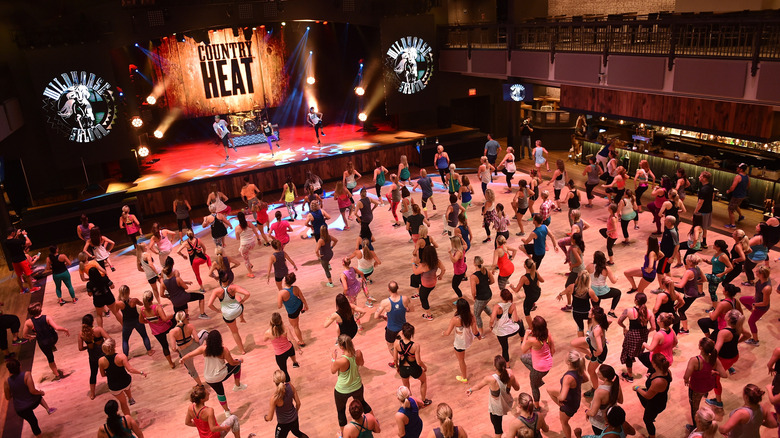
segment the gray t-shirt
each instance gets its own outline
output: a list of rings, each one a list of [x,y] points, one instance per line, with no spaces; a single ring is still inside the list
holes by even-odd
[[[432,182],[431,177],[428,176],[424,177],[420,177],[417,181],[417,183],[421,189],[423,195],[427,198],[431,197],[433,193],[432,188]]]
[[[489,140],[485,145],[486,155],[497,155],[500,147],[500,145],[497,141],[493,140]]]

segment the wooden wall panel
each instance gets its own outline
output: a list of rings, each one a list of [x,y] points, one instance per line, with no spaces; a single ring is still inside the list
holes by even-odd
[[[774,117],[773,108],[769,106],[668,95],[632,92],[599,88],[561,85],[561,106],[569,110],[607,115],[689,129],[731,135],[740,138],[766,140],[771,136]]]
[[[303,194],[302,186],[305,180],[307,171],[311,170],[325,181],[340,180],[349,160],[353,161],[356,170],[365,176],[371,176],[374,168],[374,160],[378,159],[391,169],[399,163],[401,155],[406,155],[410,163],[419,162],[418,153],[414,144],[410,143],[367,150],[318,160],[306,161],[248,172],[232,174],[224,177],[192,182],[183,185],[163,187],[157,190],[141,192],[136,194],[138,209],[146,216],[152,216],[172,211],[173,202],[179,190],[183,192],[184,196],[192,203],[193,207],[205,205],[208,194],[212,189],[212,184],[216,184],[218,190],[224,193],[231,199],[239,198],[244,176],[249,176],[250,180],[263,191],[272,192],[279,191],[289,176],[296,185],[299,195]]]

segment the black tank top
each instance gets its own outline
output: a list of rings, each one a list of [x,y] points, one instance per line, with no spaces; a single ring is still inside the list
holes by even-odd
[[[359,199],[362,205],[360,210],[361,214],[361,223],[369,224],[373,219],[372,204],[368,197]]]
[[[576,286],[572,295],[572,311],[578,313],[589,313],[591,305],[589,294],[585,294],[584,297],[578,297],[577,295]]]
[[[527,278],[528,284],[523,284],[523,289],[526,297],[539,295],[542,292],[538,283],[538,275],[533,279],[530,274],[523,275]]]
[[[213,238],[219,238],[223,237],[227,235],[227,231],[226,227],[222,221],[218,219],[217,214],[212,214],[214,221],[211,226],[211,234]]]
[[[64,262],[59,260],[59,254],[55,255],[51,254],[49,256],[52,272],[54,274],[60,274],[67,271],[67,267]]]
[[[737,357],[739,353],[738,350],[738,344],[739,336],[736,330],[729,327],[727,327],[723,330],[728,330],[732,335],[732,339],[729,341],[724,343],[718,353],[719,357],[726,359],[731,359]]]
[[[570,210],[575,209],[579,209],[580,207],[580,196],[579,191],[575,189],[571,192],[573,196],[569,199],[567,201],[568,207]]]
[[[472,275],[478,278],[479,282],[476,286],[476,300],[489,300],[492,296],[492,292],[490,288],[489,279],[488,274],[484,273],[484,275],[481,271],[477,271]]]
[[[123,326],[128,327],[135,327],[139,319],[139,314],[136,307],[130,305],[129,302],[131,300],[125,300],[122,302],[126,305],[122,311],[123,317]]]
[[[131,381],[131,376],[127,373],[126,368],[115,365],[116,354],[115,354],[105,356],[108,361],[108,366],[105,371],[109,389],[113,391],[118,391],[123,389],[130,385]]]
[[[663,313],[669,313],[673,315],[676,314],[675,303],[668,292],[663,292],[663,294],[667,296],[667,301],[659,306],[658,314]]]
[[[356,335],[358,331],[358,327],[356,322],[353,316],[351,314],[347,319],[340,315],[342,320],[342,322],[338,324],[340,334],[344,334],[352,338]]]
[[[638,315],[636,319],[629,319],[629,330],[637,330],[646,329],[646,325],[641,323],[639,315],[641,315],[640,310],[636,307],[633,308],[637,311],[637,315]]]

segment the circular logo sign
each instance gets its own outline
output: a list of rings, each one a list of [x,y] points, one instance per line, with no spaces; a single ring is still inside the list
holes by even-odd
[[[526,90],[524,86],[520,84],[512,84],[510,87],[510,96],[513,101],[519,102],[524,100],[526,95]]]
[[[80,143],[94,142],[108,135],[111,131],[116,115],[116,105],[110,83],[95,74],[82,71],[72,71],[67,73],[63,73],[52,79],[43,92],[43,109],[47,116],[50,126],[69,140]]]
[[[428,84],[433,74],[433,57],[432,48],[422,38],[407,36],[393,43],[386,53],[386,62],[397,86],[397,91],[403,94],[413,94],[422,91]]]

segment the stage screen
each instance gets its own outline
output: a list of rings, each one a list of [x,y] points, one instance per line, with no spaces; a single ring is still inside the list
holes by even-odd
[[[503,88],[503,101],[510,101],[532,103],[533,101],[533,86],[529,84],[515,83],[510,83],[506,84],[502,84]]]
[[[285,70],[285,50],[283,40],[261,31],[253,31],[250,39],[246,40],[242,30],[236,38],[231,28],[208,32],[209,42],[198,42],[186,35],[183,42],[172,36],[161,40],[160,44],[151,50],[159,56],[154,65],[157,80],[165,84],[164,96],[168,107],[181,109],[183,117],[190,118],[247,111],[257,107],[277,107],[284,101],[288,86],[288,79]]]
[[[418,16],[392,17],[383,19],[381,25],[381,46],[384,65],[383,69],[387,111],[390,114],[432,109],[436,107],[437,100],[435,91],[437,67],[436,58],[434,50],[435,38],[434,20],[432,15],[420,15]]]

